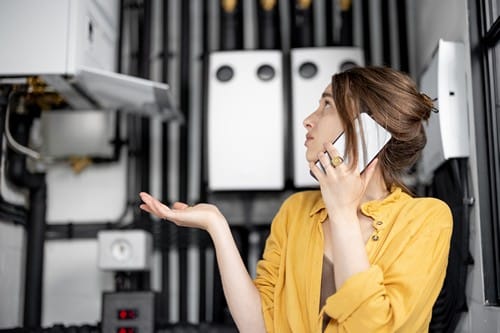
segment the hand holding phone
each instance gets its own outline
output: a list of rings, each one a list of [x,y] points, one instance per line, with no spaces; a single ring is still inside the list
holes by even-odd
[[[391,138],[391,134],[366,113],[361,113],[359,117],[355,120],[355,132],[357,137],[358,149],[358,169],[361,174],[371,161],[377,156],[380,151]],[[338,152],[340,156],[344,158],[344,163],[349,163],[345,150],[345,135],[343,131],[340,136],[333,142],[333,145]],[[324,171],[323,167],[319,160],[315,164]],[[363,135],[361,135],[360,127],[363,127]],[[328,156],[330,161],[333,157]]]

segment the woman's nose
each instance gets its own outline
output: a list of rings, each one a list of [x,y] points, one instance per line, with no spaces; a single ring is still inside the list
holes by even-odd
[[[307,129],[312,128],[313,126],[313,119],[315,112],[314,112],[309,115],[303,120],[303,126]]]

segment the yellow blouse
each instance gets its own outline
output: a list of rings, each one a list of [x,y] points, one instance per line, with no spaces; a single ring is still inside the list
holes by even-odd
[[[351,332],[355,333],[398,332],[406,333],[427,332],[434,303],[441,289],[445,276],[452,229],[452,217],[449,207],[442,201],[432,198],[413,198],[397,187],[393,187],[391,193],[383,200],[367,202],[360,207],[364,214],[373,218],[374,231],[366,245],[366,249],[371,266],[368,270],[350,277],[326,302],[325,306],[319,312],[320,293],[324,247],[324,239],[321,223],[328,217],[320,191],[306,191],[293,194],[284,203],[273,221],[262,259],[258,262],[255,283],[261,295],[263,312],[267,331],[279,333],[321,332],[323,316],[328,316],[330,320],[324,332]]]

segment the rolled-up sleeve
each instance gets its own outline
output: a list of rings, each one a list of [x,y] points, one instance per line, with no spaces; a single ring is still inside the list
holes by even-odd
[[[442,223],[425,228],[410,238],[397,259],[388,267],[384,267],[374,264],[367,270],[351,276],[335,293],[327,299],[324,309],[324,314],[332,318],[325,332],[416,332],[427,324],[425,314],[429,314],[442,286],[446,272],[452,227],[452,222],[451,212],[447,209],[442,209],[434,216],[437,221],[449,221],[449,223]]]

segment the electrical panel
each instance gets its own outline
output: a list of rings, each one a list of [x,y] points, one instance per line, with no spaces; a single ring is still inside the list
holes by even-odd
[[[151,266],[152,250],[152,236],[149,232],[142,230],[107,230],[98,232],[98,264],[99,268],[104,270],[125,271],[132,271],[149,270]]]
[[[119,333],[151,333],[155,332],[155,293],[148,291],[129,291],[124,292],[107,292],[103,293],[102,317],[102,332]]]

